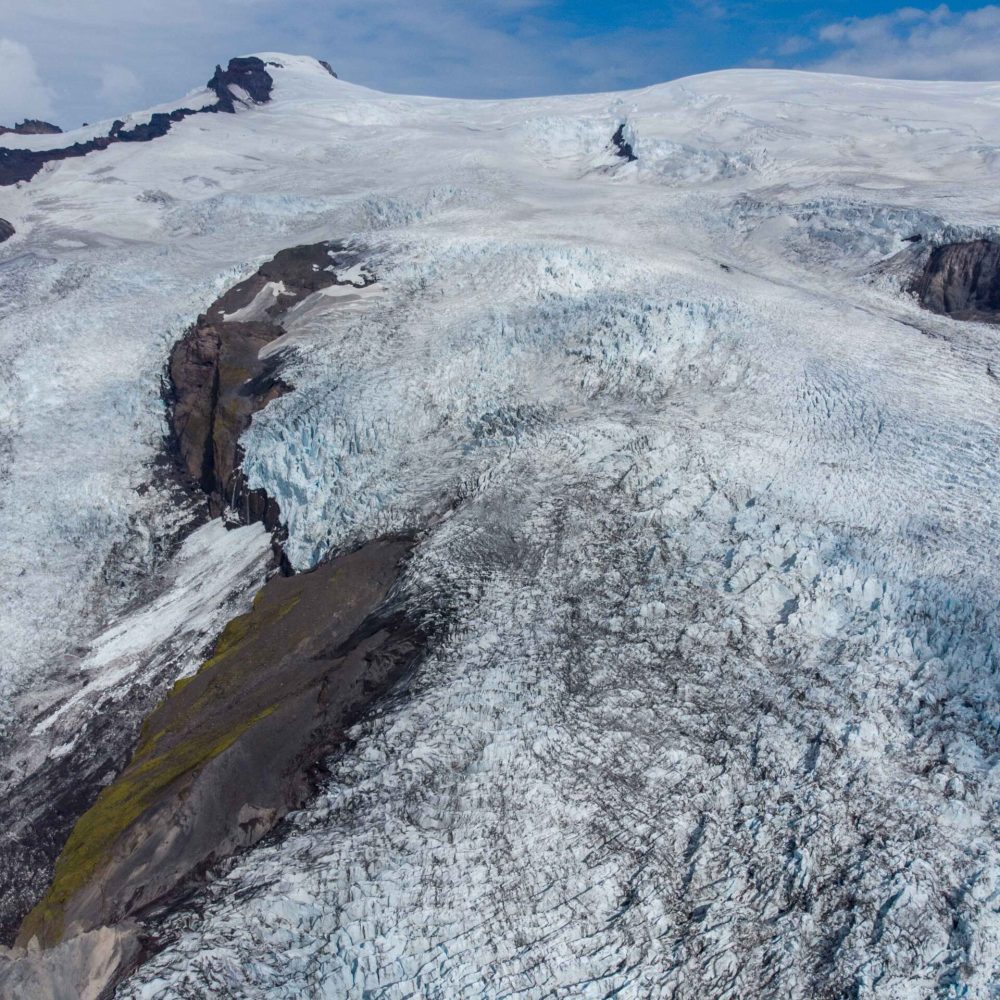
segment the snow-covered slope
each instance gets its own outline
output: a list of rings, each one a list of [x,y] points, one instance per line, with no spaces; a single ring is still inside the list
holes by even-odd
[[[794,73],[733,70],[625,94],[471,103],[380,94],[336,80],[314,60],[267,54],[275,83],[271,104],[180,121],[165,137],[51,165],[30,183],[0,191],[0,212],[18,231],[0,250],[3,580],[0,693],[11,761],[66,742],[66,721],[95,704],[104,683],[138,684],[213,557],[228,568],[190,617],[186,671],[259,580],[267,539],[248,527],[245,546],[208,524],[175,555],[176,500],[153,475],[164,426],[159,384],[169,346],[218,293],[282,247],[335,238],[364,247],[380,281],[362,294],[316,294],[288,323],[294,390],[257,415],[244,441],[248,479],[279,500],[296,569],[382,533],[417,528],[423,537],[407,575],[416,608],[447,626],[417,677],[356,730],[319,796],[279,837],[229,865],[198,902],[155,928],[169,943],[118,990],[121,997],[570,997],[986,997],[998,994],[997,695],[1000,481],[996,328],[925,314],[882,262],[922,239],[995,234],[1000,220],[1000,84],[899,83]],[[611,141],[619,127],[637,159],[628,163]]]

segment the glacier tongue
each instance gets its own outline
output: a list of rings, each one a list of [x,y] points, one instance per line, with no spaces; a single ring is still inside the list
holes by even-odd
[[[170,554],[168,497],[129,491],[147,479],[162,425],[155,384],[171,343],[204,304],[283,246],[356,236],[376,257],[378,293],[310,297],[288,317],[291,392],[258,413],[242,439],[248,483],[276,498],[288,525],[287,555],[298,570],[388,531],[421,531],[406,591],[440,637],[420,672],[353,730],[316,799],[253,852],[220,865],[193,905],[148,922],[160,950],[118,989],[118,997],[795,997],[922,998],[996,995],[999,950],[997,817],[998,398],[995,329],[928,314],[904,290],[906,237],[996,237],[997,84],[905,84],[766,72],[715,74],[633,93],[501,102],[459,102],[378,94],[336,80],[313,61],[271,54],[273,102],[238,115],[182,121],[149,147],[65,162],[12,193],[3,213],[18,231],[0,250],[0,330],[4,358],[6,580],[3,687],[12,733],[31,717],[25,696],[71,643],[131,651],[158,614],[144,583]],[[67,698],[125,676],[62,669]],[[249,587],[261,568],[248,551],[234,593]],[[615,155],[619,127],[637,159]]]

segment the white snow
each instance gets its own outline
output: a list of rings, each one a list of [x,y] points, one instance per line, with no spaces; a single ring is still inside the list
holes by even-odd
[[[94,641],[92,650],[77,666],[78,673],[92,678],[54,712],[45,716],[34,728],[33,736],[49,730],[83,699],[90,698],[104,691],[125,686],[132,676],[146,668],[152,652],[163,646],[192,638],[202,640],[193,644],[196,649],[220,631],[232,615],[232,595],[247,578],[263,579],[264,566],[270,553],[268,534],[260,524],[227,530],[219,518],[199,528],[187,538],[177,555],[162,592],[148,604],[125,616]],[[194,672],[199,663],[187,661],[173,679],[179,679]]]
[[[409,575],[415,610],[443,626],[428,661],[406,688],[357,728],[318,800],[295,817],[286,835],[227,865],[195,911],[168,920],[171,943],[122,986],[118,996],[375,997],[982,997],[998,996],[997,688],[1000,486],[996,329],[930,316],[874,265],[905,248],[903,237],[998,232],[1000,84],[909,83],[766,71],[723,72],[624,94],[481,103],[380,94],[333,79],[314,60],[276,55],[274,102],[258,108],[185,120],[163,138],[61,163],[28,185],[0,191],[0,211],[20,232],[0,253],[0,342],[5,442],[3,692],[23,692],[58,666],[57,656],[108,631],[72,684],[125,683],[104,649],[138,650],[165,604],[128,608],[153,570],[170,498],[137,493],[162,431],[158,380],[170,344],[212,298],[282,247],[329,238],[367,246],[378,285],[309,299],[289,321],[294,391],[259,413],[245,438],[247,474],[279,499],[297,568],[377,533],[418,526],[424,538]],[[160,598],[183,621],[199,599],[179,590]],[[223,553],[211,547],[249,587],[260,566]],[[610,138],[622,123],[639,159],[616,157]]]
[[[266,317],[266,310],[274,304],[278,297],[286,291],[284,283],[280,282],[267,282],[247,305],[231,313],[223,314],[223,318],[227,321],[243,322],[256,321]]]
[[[0,779],[0,796],[4,795],[9,782],[15,787],[49,758],[68,755],[86,732],[83,722],[96,714],[132,711],[129,694],[133,686],[156,685],[164,689],[199,668],[213,642],[229,620],[249,609],[251,600],[265,578],[271,557],[269,536],[259,524],[227,531],[221,520],[214,520],[194,530],[152,583],[153,596],[147,603],[139,600],[102,633],[91,638],[88,647],[80,646],[61,664],[62,669],[22,690],[12,701],[11,708],[33,721],[13,742],[4,760],[9,768]],[[21,817],[9,817],[19,829]],[[101,747],[87,748],[100,755]]]

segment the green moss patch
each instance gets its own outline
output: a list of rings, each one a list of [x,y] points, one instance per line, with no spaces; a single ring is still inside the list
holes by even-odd
[[[265,588],[258,594],[253,610],[230,621],[217,641],[212,655],[193,676],[180,679],[144,723],[132,761],[118,779],[102,791],[92,807],[78,821],[56,863],[53,880],[48,892],[23,921],[19,937],[24,942],[37,934],[45,946],[55,943],[62,937],[64,908],[75,893],[82,889],[110,859],[117,843],[149,808],[164,798],[169,789],[194,773],[233,744],[246,731],[274,710],[274,705],[262,706],[251,700],[233,710],[212,716],[212,703],[246,681],[237,661],[242,659],[248,668],[260,662],[249,650],[259,636],[291,612],[300,599],[297,594],[276,605],[260,600]],[[222,683],[205,684],[206,675],[228,660],[234,661]]]
[[[336,652],[387,594],[412,543],[405,539],[375,542],[311,572],[288,578],[275,576],[257,593],[250,611],[231,620],[216,641],[212,654],[194,675],[179,680],[144,722],[131,762],[78,821],[56,863],[52,885],[23,922],[18,939],[22,944],[37,936],[45,947],[59,942],[68,919],[90,926],[127,915],[130,907],[152,902],[143,891],[161,894],[211,854],[214,844],[232,843],[233,830],[225,828],[226,819],[199,818],[201,813],[191,812],[190,852],[186,843],[173,845],[164,856],[166,867],[137,870],[132,884],[128,867],[130,854],[142,847],[143,864],[149,863],[158,838],[169,836],[181,803],[198,785],[206,765],[241,740],[247,741],[233,764],[259,759],[260,786],[225,788],[234,828],[242,803],[257,803],[270,794],[275,808],[282,806],[280,782],[323,744],[315,736],[319,720],[340,720],[339,712],[356,712],[366,697],[374,697],[378,685],[362,687],[355,673],[368,661],[354,664],[355,680],[346,684],[340,703],[326,685],[338,661]],[[291,712],[288,733],[261,722],[279,710]],[[371,662],[371,670],[389,670],[377,656]],[[224,782],[227,764],[220,761],[219,774]],[[101,891],[88,896],[89,886]]]

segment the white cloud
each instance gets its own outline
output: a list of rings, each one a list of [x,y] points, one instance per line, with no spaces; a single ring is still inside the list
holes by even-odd
[[[25,117],[46,118],[52,115],[52,94],[39,76],[31,51],[24,44],[5,38],[0,38],[0,123],[13,124],[15,118],[19,120]]]
[[[904,6],[891,13],[867,18],[851,18],[825,26],[816,36],[819,42],[833,48],[833,53],[809,64],[808,69],[890,78],[918,79],[1000,80],[1000,6],[990,5],[964,13],[953,12],[946,4],[929,11]]]
[[[726,5],[716,0],[693,0],[694,7],[710,17],[714,19],[721,19],[729,16],[729,11]]]
[[[120,107],[124,113],[130,109],[130,105],[142,90],[141,83],[137,75],[130,69],[123,66],[111,64],[106,64],[101,68],[99,94],[100,98],[110,104]]]
[[[181,98],[208,78],[217,62],[256,51],[304,53],[328,60],[343,79],[388,91],[474,97],[526,96],[589,89],[615,89],[657,82],[703,68],[696,43],[707,17],[721,17],[729,6],[726,0],[686,0],[677,8],[700,12],[694,21],[670,17],[631,28],[603,29],[575,17],[554,0],[381,0],[359,7],[355,0],[236,0],[172,0],[166,9],[160,0],[0,0],[0,25],[30,47],[46,80],[52,85],[60,123],[72,127],[84,119],[93,122]]]

